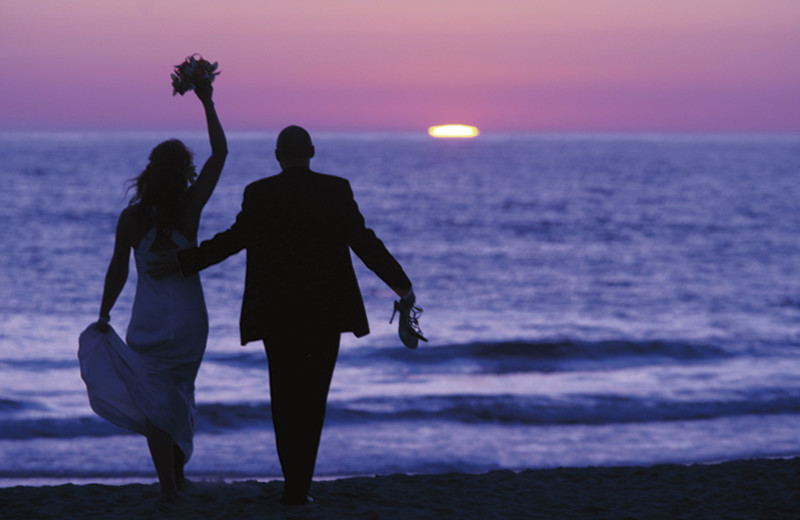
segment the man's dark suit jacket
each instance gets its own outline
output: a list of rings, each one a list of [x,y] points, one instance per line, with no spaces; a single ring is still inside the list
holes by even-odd
[[[355,201],[349,182],[345,179],[302,169],[283,173],[254,182],[246,187],[241,211],[230,228],[201,243],[199,247],[181,251],[178,256],[182,272],[189,274],[219,262],[243,249],[247,250],[246,276],[240,323],[241,343],[263,339],[268,330],[300,330],[304,327],[326,326],[342,332],[349,331],[360,337],[369,333],[367,317],[351,260],[350,249],[391,288],[403,291],[411,288],[411,283],[401,267],[374,232],[367,227]]]

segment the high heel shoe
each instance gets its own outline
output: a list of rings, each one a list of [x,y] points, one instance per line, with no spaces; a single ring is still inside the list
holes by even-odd
[[[396,314],[399,312],[400,316],[398,324],[398,334],[403,344],[410,349],[416,349],[418,345],[419,339],[425,342],[429,341],[422,334],[419,324],[419,318],[424,310],[420,307],[413,305],[413,301],[409,301],[405,299],[402,299],[394,302],[394,310],[389,323],[391,324]]]

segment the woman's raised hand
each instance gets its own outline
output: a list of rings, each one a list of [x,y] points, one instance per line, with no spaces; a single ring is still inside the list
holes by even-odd
[[[199,86],[194,89],[194,91],[197,96],[204,104],[212,101],[213,92],[213,88],[210,84],[203,86]]]

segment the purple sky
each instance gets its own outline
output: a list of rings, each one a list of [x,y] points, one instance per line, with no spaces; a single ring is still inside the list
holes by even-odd
[[[242,0],[136,0],[3,0],[0,10],[3,80],[0,89],[0,130],[202,129],[202,115],[192,97],[172,98],[169,77],[172,66],[195,51],[220,64],[222,74],[215,83],[217,107],[229,130],[273,130],[294,122],[319,130],[423,130],[434,124],[467,123],[486,131],[685,131],[800,132],[800,1],[796,0],[491,0],[406,0],[397,3],[368,0],[305,0],[301,2]]]

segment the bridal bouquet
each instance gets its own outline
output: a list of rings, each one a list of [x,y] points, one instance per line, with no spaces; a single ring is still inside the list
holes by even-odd
[[[178,94],[182,95],[186,92],[195,88],[210,85],[218,74],[217,70],[218,66],[218,62],[211,63],[202,58],[199,54],[195,54],[186,58],[184,62],[174,67],[174,73],[171,74],[172,84],[174,90],[172,95]]]

